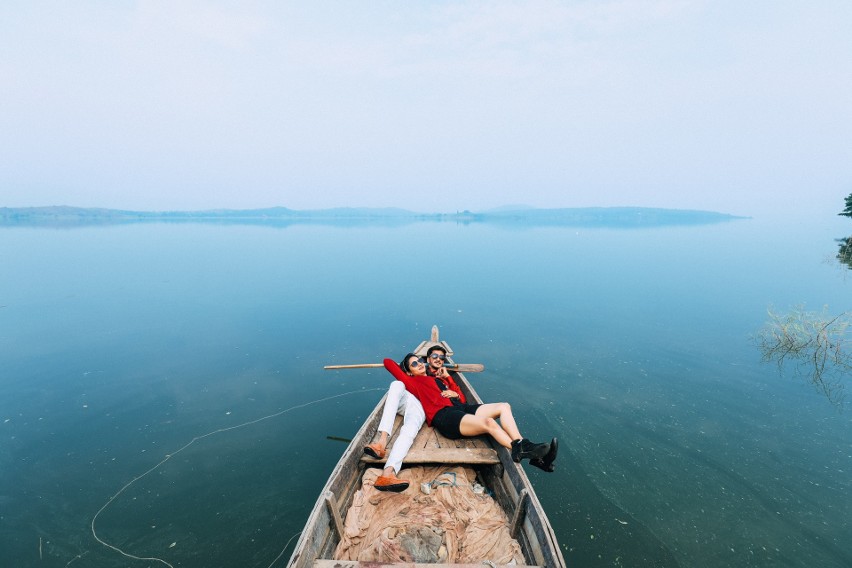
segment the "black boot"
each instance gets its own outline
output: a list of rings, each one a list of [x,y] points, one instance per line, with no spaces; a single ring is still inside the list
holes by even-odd
[[[558,452],[558,443],[556,438],[553,438],[550,444],[549,450],[543,458],[539,459],[530,459],[529,461],[530,465],[537,467],[547,472],[553,472],[555,469],[554,463]]]
[[[536,444],[524,438],[525,439],[516,440],[512,442],[512,447],[511,452],[512,458],[515,463],[520,463],[522,459],[541,459],[547,454],[550,449],[550,444]]]

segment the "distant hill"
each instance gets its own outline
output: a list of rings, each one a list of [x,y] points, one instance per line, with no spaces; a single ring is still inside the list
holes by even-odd
[[[481,214],[474,214],[474,219],[497,223],[516,223],[543,226],[551,225],[617,227],[675,225],[705,224],[745,218],[722,213],[693,210],[629,207],[605,207],[541,209],[526,208],[520,209],[504,209],[494,210]]]
[[[51,206],[46,207],[12,208],[0,208],[0,219],[35,219],[58,218],[133,220],[205,219],[252,219],[275,218],[339,218],[411,217],[419,214],[396,208],[338,208],[318,210],[294,210],[283,207],[238,210],[230,209],[222,209],[191,211],[134,211],[98,208],[81,208],[65,206]]]
[[[239,210],[221,209],[194,211],[133,211],[98,208],[80,208],[65,206],[0,208],[0,226],[36,225],[41,226],[64,226],[153,222],[198,222],[284,226],[299,223],[311,223],[341,225],[373,224],[394,225],[428,221],[436,222],[477,223],[524,226],[630,227],[647,226],[705,224],[744,218],[718,212],[630,207],[538,209],[525,206],[507,206],[480,212],[464,211],[452,213],[419,213],[397,208],[363,208],[351,207],[310,210],[295,210],[284,207]]]

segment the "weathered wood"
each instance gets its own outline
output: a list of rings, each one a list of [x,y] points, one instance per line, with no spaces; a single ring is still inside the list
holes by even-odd
[[[421,449],[433,447],[438,447],[434,442],[434,440],[436,433],[433,428],[424,425],[417,434],[412,444],[412,449]]]
[[[334,524],[335,529],[337,532],[338,537],[342,537],[344,530],[344,526],[334,495],[331,491],[326,491],[323,495],[324,501]]]
[[[480,465],[487,464],[499,464],[500,460],[495,450],[490,448],[412,448],[404,458],[404,464],[431,464],[435,463]],[[372,464],[383,464],[386,459],[377,459],[364,454],[360,461]]]
[[[404,464],[419,464],[436,463],[480,465],[501,463],[496,451],[485,437],[462,438],[458,440],[451,440],[443,436],[436,430],[424,424],[416,436],[411,448],[404,459]],[[393,433],[390,437],[386,449],[389,454],[397,438],[402,424],[402,417],[397,415],[394,422]],[[365,454],[359,459],[366,464],[383,464],[386,458],[380,459]],[[378,431],[373,439],[378,439]]]
[[[521,523],[525,519],[527,502],[529,497],[529,492],[527,488],[523,488],[520,493],[520,498],[516,506],[515,511],[510,526],[510,534],[512,538],[516,538]]]
[[[499,480],[495,480],[486,474],[486,479],[504,510],[514,510],[523,489],[528,488],[527,504],[524,519],[520,526],[520,530],[516,537],[522,545],[528,564],[539,564],[549,566],[564,566],[564,561],[554,532],[528,478],[520,465],[512,462],[509,451],[498,452],[503,464],[503,471]]]

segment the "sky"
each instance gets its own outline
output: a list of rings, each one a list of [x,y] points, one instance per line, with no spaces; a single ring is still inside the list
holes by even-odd
[[[0,4],[0,207],[63,205],[141,210],[183,210],[285,206],[296,210],[344,206],[399,207],[417,211],[481,210],[515,204],[543,207],[635,206],[709,210],[748,216],[782,212],[837,213],[852,190],[852,7],[850,0],[602,0],[515,2],[342,2],[50,1],[6,0]]]

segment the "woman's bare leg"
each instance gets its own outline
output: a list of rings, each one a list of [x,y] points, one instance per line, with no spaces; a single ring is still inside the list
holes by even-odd
[[[524,438],[520,433],[511,410],[509,403],[503,402],[499,403],[482,404],[477,410],[475,416],[486,417],[498,419],[501,427],[510,438],[510,441]]]
[[[517,463],[524,459],[529,459],[530,463],[547,471],[553,472],[552,463],[556,456],[555,440],[549,444],[536,444],[523,438],[518,429],[508,403],[493,403],[480,406],[475,415],[466,414],[460,422],[459,429],[463,436],[473,436],[488,433],[501,445],[511,451],[513,460]],[[542,461],[550,454],[549,461]]]
[[[488,434],[494,438],[499,444],[508,449],[511,449],[512,438],[506,432],[495,419],[489,416],[480,416],[478,411],[476,415],[466,414],[462,419],[459,426],[460,433],[467,437]]]

